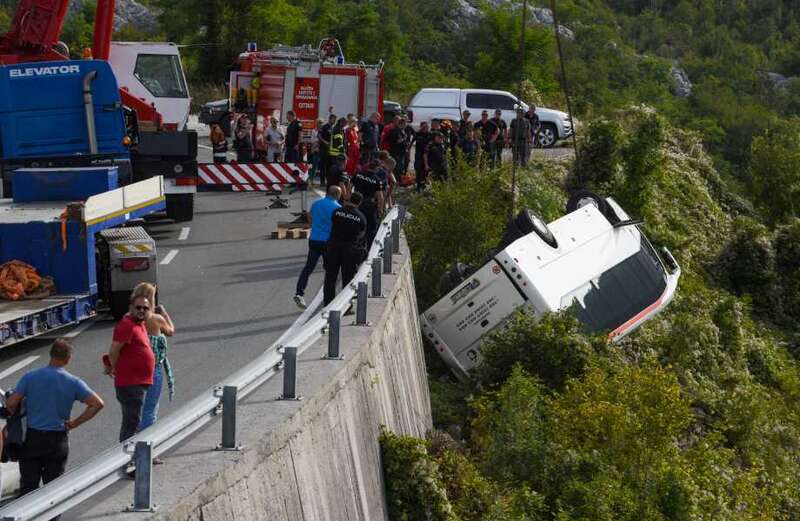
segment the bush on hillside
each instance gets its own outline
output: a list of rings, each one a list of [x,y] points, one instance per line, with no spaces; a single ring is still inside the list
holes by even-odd
[[[800,216],[800,153],[800,123],[793,121],[775,126],[753,140],[751,149],[752,155],[749,177],[751,192],[769,223],[778,224]]]
[[[539,378],[547,388],[561,390],[569,378],[581,376],[595,355],[605,349],[605,341],[599,338],[585,335],[578,320],[569,312],[545,314],[538,322],[527,312],[519,312],[500,329],[484,339],[481,350],[484,362],[473,372],[477,381],[490,388],[500,385],[507,379],[516,365]]]
[[[618,123],[612,120],[598,119],[591,123],[582,137],[579,147],[579,155],[567,180],[567,188],[571,191],[582,189],[592,190],[602,194],[610,192],[622,174],[622,154],[624,135]]]
[[[459,162],[451,176],[458,181],[434,182],[428,192],[413,199],[413,218],[405,228],[412,254],[417,293],[421,309],[425,309],[439,298],[438,283],[441,276],[457,261],[479,266],[487,252],[496,246],[504,230],[508,209],[508,200],[502,177],[495,172],[480,171]]]

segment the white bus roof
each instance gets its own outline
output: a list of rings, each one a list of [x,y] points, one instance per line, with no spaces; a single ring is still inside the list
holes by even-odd
[[[641,247],[641,234],[635,226],[613,227],[594,205],[588,205],[547,225],[558,241],[558,248],[551,248],[533,232],[515,241],[504,250],[516,263],[551,309],[560,309],[562,298],[638,252]]]

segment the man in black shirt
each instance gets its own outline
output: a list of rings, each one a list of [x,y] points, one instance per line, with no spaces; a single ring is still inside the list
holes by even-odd
[[[431,138],[428,123],[424,121],[420,123],[420,129],[414,135],[415,156],[414,161],[414,167],[416,179],[417,192],[420,192],[426,183],[427,175],[427,169],[425,166],[424,155]]]
[[[340,271],[342,279],[342,287],[346,286],[354,277],[359,265],[366,256],[366,247],[364,242],[367,226],[366,216],[358,209],[362,202],[362,195],[358,192],[353,192],[342,208],[335,210],[332,217],[332,224],[331,235],[326,247],[324,291],[324,305],[328,305],[334,298],[336,294],[336,284]]]
[[[398,179],[406,172],[405,163],[407,144],[407,130],[405,118],[400,118],[397,126],[391,130],[388,138],[390,145],[389,152],[391,156],[395,161],[394,175]]]
[[[379,146],[381,131],[382,130],[379,121],[380,117],[378,113],[373,113],[366,122],[363,123],[360,129],[361,143],[361,161],[366,162],[376,158]]]
[[[474,130],[479,130],[482,134],[484,146],[484,157],[488,157],[491,163],[492,161],[495,142],[499,134],[500,130],[494,122],[489,119],[488,111],[484,110],[481,115],[481,120],[474,124]]]
[[[302,130],[302,126],[300,122],[296,117],[295,113],[291,110],[287,112],[287,119],[288,123],[286,132],[285,143],[285,162],[290,163],[296,163],[301,161],[300,145],[300,141]]]
[[[430,172],[434,179],[439,181],[446,180],[448,176],[448,170],[447,149],[444,143],[442,132],[434,131],[431,135],[432,140],[427,147],[424,156],[426,169]]]
[[[346,156],[341,155],[336,158],[335,163],[331,167],[327,174],[326,181],[326,190],[332,186],[337,186],[341,189],[342,193],[341,197],[343,200],[347,199],[349,192],[348,186],[349,184],[349,177],[345,170]]]
[[[462,114],[462,119],[458,122],[457,133],[459,143],[464,140],[468,129],[470,126],[470,120],[471,112],[468,110],[464,110]]]
[[[494,113],[494,117],[490,120],[499,128],[499,134],[495,141],[495,146],[493,152],[492,162],[493,166],[497,166],[501,164],[502,158],[502,152],[505,146],[507,137],[507,124],[502,118],[502,110],[496,109]]]
[[[384,194],[385,184],[377,174],[377,169],[381,167],[379,160],[373,160],[368,163],[366,168],[354,176],[352,182],[352,190],[362,194],[363,200],[360,209],[367,219],[367,247],[369,248],[376,234],[379,221],[379,209],[384,208]]]
[[[536,113],[536,106],[531,104],[525,116],[525,117],[529,122],[532,135],[532,146],[536,147],[538,134],[540,127],[540,121],[538,116]]]
[[[328,118],[328,122],[319,129],[318,134],[319,145],[320,163],[319,167],[320,173],[320,185],[324,185],[329,165],[329,153],[331,142],[333,126],[336,124],[337,118],[335,114],[330,114]]]

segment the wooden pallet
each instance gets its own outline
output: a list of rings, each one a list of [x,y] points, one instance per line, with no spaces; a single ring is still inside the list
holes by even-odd
[[[276,230],[271,233],[271,239],[275,240],[278,239],[307,239],[309,235],[310,231],[308,228],[301,229],[299,228],[284,228],[280,227]]]

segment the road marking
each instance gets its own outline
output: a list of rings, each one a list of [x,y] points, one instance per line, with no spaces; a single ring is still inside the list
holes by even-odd
[[[176,257],[179,252],[180,251],[176,249],[172,249],[161,262],[160,264],[163,265],[167,265]]]
[[[196,145],[200,148],[209,149],[207,150],[212,150],[214,149],[210,146],[200,144]]]
[[[0,379],[3,379],[32,363],[41,357],[37,356],[29,356],[5,370],[0,373]]]
[[[70,339],[76,337],[85,331],[92,326],[95,321],[96,317],[92,319],[87,321],[75,328],[65,335],[61,335],[61,337]]]
[[[181,230],[178,240],[180,241],[184,241],[188,239],[191,228],[189,227],[183,227]]]

